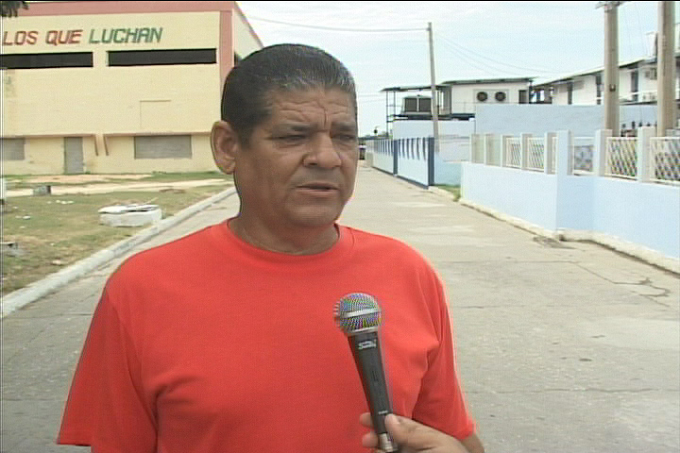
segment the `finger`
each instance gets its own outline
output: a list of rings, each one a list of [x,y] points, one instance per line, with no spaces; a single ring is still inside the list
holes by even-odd
[[[371,448],[375,448],[379,446],[379,443],[377,435],[372,431],[362,436],[362,444],[364,447]]]
[[[418,450],[422,450],[436,447],[438,438],[442,437],[440,432],[407,418],[389,414],[385,420],[387,429],[397,443],[404,446],[417,448]]]
[[[362,413],[360,417],[360,423],[364,426],[370,428],[374,427],[373,426],[371,415],[370,413]]]

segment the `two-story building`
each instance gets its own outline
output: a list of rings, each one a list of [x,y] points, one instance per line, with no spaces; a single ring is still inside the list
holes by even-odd
[[[544,102],[559,105],[597,105],[603,103],[603,67],[576,73],[539,83],[534,86],[534,91],[538,93],[538,97]],[[620,64],[618,90],[620,94],[619,100],[621,104],[655,104],[657,99],[657,64],[656,59],[642,58]],[[680,69],[678,54],[676,54],[676,68]],[[676,77],[676,100],[677,98],[678,81]]]
[[[579,72],[563,76],[535,84],[534,89],[536,97],[542,102],[560,105],[600,105],[603,101],[603,66],[593,69]],[[622,105],[655,104],[657,100],[657,33],[648,33],[650,54],[645,57],[624,62],[619,64],[619,81],[618,86],[619,100]],[[678,91],[680,87],[678,80],[680,73],[680,24],[675,24],[675,33],[676,85],[676,102],[680,97]]]
[[[209,133],[212,124],[220,118],[221,89],[227,73],[240,60],[263,45],[234,1],[173,1],[133,2],[57,1],[51,2],[30,2],[28,10],[20,9],[18,17],[2,20],[2,52],[0,56],[0,73],[2,96],[1,154],[4,174],[125,173],[203,171],[215,169],[211,152]]]
[[[455,121],[446,123],[449,120],[467,121],[475,117],[477,107],[481,105],[501,105],[526,104],[530,102],[530,95],[532,91],[532,78],[528,77],[516,78],[450,80],[436,86],[438,112],[438,118],[443,122],[442,127],[455,126]],[[431,86],[403,86],[385,88],[380,91],[386,93],[386,124],[388,132],[392,132],[406,121],[412,123],[419,121],[431,121],[432,117],[431,104],[432,93]],[[468,130],[464,127],[455,129]]]

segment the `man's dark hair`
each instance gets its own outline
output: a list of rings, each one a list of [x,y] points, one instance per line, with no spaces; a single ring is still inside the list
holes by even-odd
[[[233,68],[227,77],[224,86],[221,107],[221,118],[230,124],[238,137],[240,143],[247,146],[254,128],[270,117],[271,111],[271,95],[276,92],[282,92],[315,88],[328,89],[336,88],[348,93],[351,97],[356,117],[357,108],[355,83],[352,76],[346,67],[334,57],[322,50],[311,46],[295,44],[281,44],[266,47],[250,55]]]

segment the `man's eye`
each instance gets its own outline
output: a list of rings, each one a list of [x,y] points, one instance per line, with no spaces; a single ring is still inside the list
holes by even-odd
[[[358,138],[354,135],[350,134],[341,134],[334,137],[335,138],[342,141],[354,141]]]
[[[305,140],[306,136],[298,134],[292,134],[290,135],[284,135],[277,138],[278,140],[282,141],[291,142],[296,141],[300,141]]]

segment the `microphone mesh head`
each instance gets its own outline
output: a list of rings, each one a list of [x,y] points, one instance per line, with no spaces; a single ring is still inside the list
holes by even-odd
[[[380,326],[382,319],[380,308],[376,300],[372,296],[362,293],[353,293],[345,296],[336,303],[334,316],[337,326],[348,335],[352,335],[361,331],[372,329],[376,329]]]

